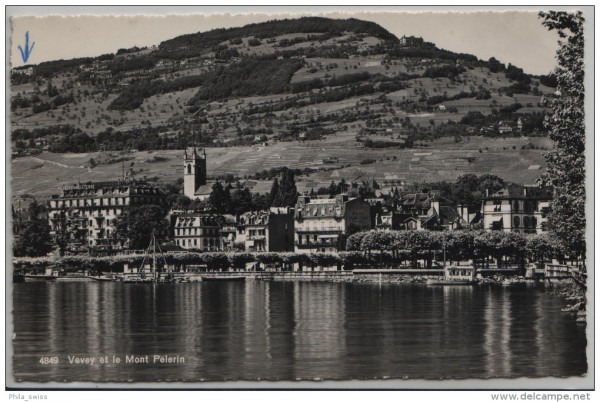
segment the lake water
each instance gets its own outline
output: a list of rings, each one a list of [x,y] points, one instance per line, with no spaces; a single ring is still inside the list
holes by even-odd
[[[14,283],[14,346],[13,371],[17,381],[186,381],[246,379],[293,380],[297,379],[458,378],[577,376],[587,372],[585,327],[576,325],[574,318],[560,311],[566,302],[533,286],[482,286],[430,287],[422,285],[281,282],[248,281],[165,284],[158,285],[86,282],[56,283]],[[94,358],[92,365],[70,363],[69,357]],[[154,362],[154,355],[168,355],[178,361],[170,363]],[[127,356],[135,356],[139,363],[126,363]],[[41,364],[41,357],[58,358]],[[100,357],[106,357],[109,362],[99,363]]]

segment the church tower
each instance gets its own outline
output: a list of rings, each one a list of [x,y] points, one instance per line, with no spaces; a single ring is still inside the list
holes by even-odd
[[[206,184],[207,173],[206,164],[206,154],[204,148],[201,155],[198,154],[195,146],[190,149],[186,149],[184,155],[184,195],[193,200],[195,197],[196,192],[199,187]]]

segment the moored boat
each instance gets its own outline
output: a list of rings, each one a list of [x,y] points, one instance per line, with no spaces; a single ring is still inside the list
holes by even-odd
[[[201,276],[202,281],[214,281],[218,282],[225,281],[245,281],[247,277],[243,276]]]
[[[45,272],[42,274],[18,274],[18,282],[42,282],[53,281],[58,277],[58,272],[55,267],[56,266],[52,265],[45,268]]]
[[[449,266],[444,268],[444,275],[442,279],[428,279],[426,283],[429,285],[472,285],[478,282],[475,278],[475,268],[471,266]]]
[[[28,274],[27,274],[20,275],[24,282],[41,282],[54,281],[56,278],[56,276],[50,275],[44,275]]]
[[[135,268],[130,271],[126,263],[122,277],[122,282],[127,283],[159,283],[172,282],[173,278],[172,274],[169,270],[166,260],[159,246],[153,232],[151,241],[147,249],[141,264],[139,268]],[[157,267],[157,253],[159,256],[163,263],[162,267]],[[152,259],[152,264],[145,264],[148,259]]]

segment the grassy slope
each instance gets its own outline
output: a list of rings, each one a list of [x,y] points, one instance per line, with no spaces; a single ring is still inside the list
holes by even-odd
[[[273,167],[287,166],[296,168],[333,166],[323,164],[323,159],[330,157],[339,157],[339,165],[353,165],[347,168],[312,173],[298,178],[299,190],[328,185],[331,180],[339,181],[342,177],[348,181],[375,178],[381,185],[390,175],[407,182],[420,181],[452,180],[464,173],[491,173],[519,183],[532,184],[544,169],[528,169],[532,165],[543,165],[543,150],[521,150],[520,146],[530,142],[547,147],[551,146],[548,140],[541,138],[518,138],[496,139],[474,137],[457,144],[451,139],[441,139],[422,149],[410,149],[366,150],[355,144],[353,133],[335,135],[321,141],[289,142],[276,143],[267,147],[255,146],[207,149],[209,176],[231,173],[240,177]],[[89,158],[102,159],[98,154],[55,154],[45,153],[36,157],[14,158],[12,166],[14,196],[18,197],[28,194],[44,198],[59,192],[62,185],[80,181],[113,180],[121,176],[122,167],[120,163],[98,166],[93,169],[86,167]],[[137,178],[158,176],[161,182],[173,182],[182,176],[181,151],[152,151],[132,154]],[[155,155],[167,157],[167,161],[156,163],[147,163]],[[271,182],[257,184],[255,190],[268,191]],[[368,165],[359,165],[364,158],[377,159],[376,163]],[[475,157],[474,161],[470,163],[464,157]]]

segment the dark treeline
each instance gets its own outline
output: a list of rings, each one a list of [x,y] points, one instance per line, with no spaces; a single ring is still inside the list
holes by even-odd
[[[320,35],[310,35],[303,37],[296,37],[289,39],[285,38],[280,40],[277,46],[280,47],[288,47],[298,43],[307,42],[314,42],[318,41],[321,42],[332,38],[341,36],[343,34],[340,32],[327,32]]]
[[[11,77],[11,82],[14,84],[18,84],[35,81],[37,77],[50,78],[60,73],[77,70],[82,65],[90,65],[95,61],[105,61],[112,60],[115,56],[112,54],[106,54],[96,57],[77,58],[66,60],[58,60],[43,62],[37,65],[33,66],[34,74],[30,76],[16,74]]]
[[[238,28],[220,29],[184,35],[162,42],[159,47],[159,53],[165,57],[174,59],[185,58],[201,54],[223,42],[245,37],[253,36],[260,39],[265,39],[291,33],[330,33],[335,34],[342,32],[364,33],[381,39],[395,41],[399,39],[376,23],[354,19],[333,19],[318,17],[304,17],[297,19],[274,20],[262,23],[251,24]]]
[[[390,77],[380,74],[371,74],[367,72],[360,72],[331,77],[329,80],[324,80],[319,78],[293,83],[291,86],[291,92],[293,93],[306,92],[315,89],[321,89],[327,87],[336,87],[349,85],[367,81],[374,83],[380,83],[379,88],[382,91],[394,91],[398,81],[405,81],[414,78],[418,78],[418,75],[399,74],[394,77]]]
[[[188,103],[192,105],[197,105],[205,102],[233,97],[274,94],[289,91],[290,81],[294,73],[302,67],[304,63],[301,59],[287,59],[282,60],[267,58],[249,58],[235,64],[224,68],[219,68],[206,74],[205,83]]]
[[[145,69],[150,69],[154,67],[156,63],[156,58],[152,55],[142,55],[134,57],[130,58],[116,58],[108,64],[108,68],[113,75],[123,72],[132,70]]]
[[[66,133],[62,136],[51,140],[49,146],[50,152],[61,153],[74,152],[78,153],[85,152],[93,152],[101,150],[111,151],[117,151],[130,149],[145,150],[176,149],[183,149],[195,142],[197,144],[212,143],[212,137],[206,138],[206,141],[202,141],[203,137],[201,134],[196,134],[195,140],[193,134],[189,131],[184,131],[176,137],[168,137],[160,134],[165,128],[153,127],[139,129],[134,129],[124,132],[118,131],[111,128],[99,133],[94,137],[88,135],[78,130]]]
[[[230,66],[217,68],[204,74],[181,77],[170,81],[154,81],[144,80],[125,89],[109,105],[110,110],[129,110],[139,108],[145,99],[157,94],[179,91],[189,88],[201,87],[190,101],[190,105],[196,105],[204,102],[240,96],[261,95],[284,92],[288,90],[291,77],[304,63],[300,60],[278,60],[270,58],[249,58]]]
[[[428,67],[423,74],[423,77],[434,78],[438,78],[440,77],[452,79],[456,78],[458,75],[466,71],[466,69],[459,65],[441,65],[443,66]]]
[[[260,105],[252,107],[245,111],[244,114],[248,115],[286,110],[296,107],[302,107],[321,103],[336,102],[354,97],[373,94],[379,92],[391,92],[407,88],[408,84],[401,79],[379,75],[373,76],[371,74],[369,82],[363,83],[356,83],[341,87],[335,87],[309,94],[307,98],[298,94],[293,98],[284,100],[280,102]],[[311,80],[308,85],[300,83],[300,87],[308,88],[312,85],[322,85],[315,81]],[[356,79],[363,79],[362,74]]]
[[[189,75],[169,81],[157,80],[159,81],[144,80],[128,87],[120,93],[118,97],[114,99],[108,107],[111,110],[129,110],[139,108],[145,99],[157,94],[167,93],[197,87],[203,85],[207,79],[207,75]]]
[[[68,124],[63,125],[58,125],[36,128],[32,130],[24,129],[16,129],[11,132],[12,138],[13,141],[35,139],[47,136],[58,135],[71,135],[77,133],[82,133],[81,129],[80,129]]]

